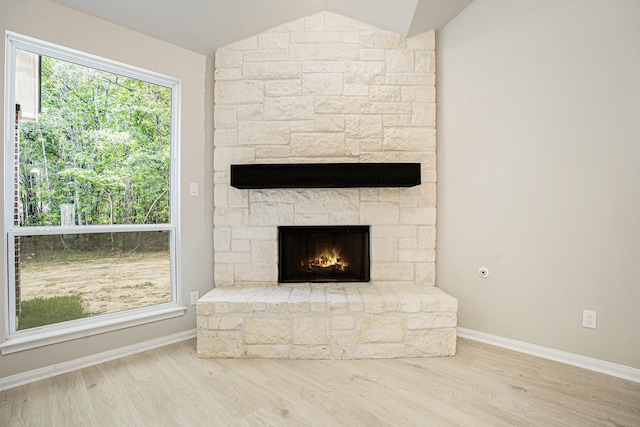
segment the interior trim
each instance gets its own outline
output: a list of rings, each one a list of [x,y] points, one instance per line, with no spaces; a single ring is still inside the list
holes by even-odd
[[[77,370],[92,366],[153,349],[191,339],[196,337],[196,329],[189,330],[123,347],[92,355],[32,370],[3,378],[0,378],[0,392],[6,390]]]
[[[527,343],[481,332],[469,329],[458,327],[458,337],[470,339],[503,348],[559,362],[638,383],[640,383],[640,369],[601,360],[537,345]]]

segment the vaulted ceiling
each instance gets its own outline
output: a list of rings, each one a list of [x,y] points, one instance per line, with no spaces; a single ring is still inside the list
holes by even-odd
[[[57,3],[72,8],[205,55],[212,55],[217,48],[261,32],[278,25],[324,10],[340,14],[404,36],[409,36],[433,29],[439,30],[474,0],[178,0],[52,0]]]

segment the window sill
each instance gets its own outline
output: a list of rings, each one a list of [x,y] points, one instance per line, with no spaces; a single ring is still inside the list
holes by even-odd
[[[0,352],[5,355],[40,347],[95,335],[131,327],[184,315],[188,307],[172,305],[172,306],[159,308],[148,311],[100,320],[96,320],[78,325],[71,326],[60,329],[37,332],[22,336],[16,336],[8,339],[4,343],[0,344]]]

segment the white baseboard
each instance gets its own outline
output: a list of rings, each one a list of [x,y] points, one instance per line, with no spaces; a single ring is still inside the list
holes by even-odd
[[[196,328],[167,336],[127,346],[53,365],[10,376],[4,378],[0,378],[0,391],[27,384],[62,374],[113,360],[182,341],[196,337]]]
[[[458,336],[464,338],[531,355],[567,364],[616,377],[635,382],[640,383],[640,369],[635,368],[609,362],[576,354],[514,340],[469,329],[458,327]]]

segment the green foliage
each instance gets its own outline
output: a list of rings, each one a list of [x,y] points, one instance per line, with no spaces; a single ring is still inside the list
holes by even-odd
[[[85,313],[81,302],[82,297],[75,295],[69,296],[59,296],[48,298],[42,298],[38,297],[28,300],[21,301],[21,312],[18,318],[18,330],[23,330],[56,323],[88,317],[88,313]]]
[[[171,89],[47,57],[42,57],[41,88],[41,113],[37,122],[21,122],[20,163],[20,193],[22,208],[21,225],[28,226],[61,225],[61,204],[74,205],[74,223],[78,225],[113,224],[156,224],[170,222],[169,190],[170,185]]]

